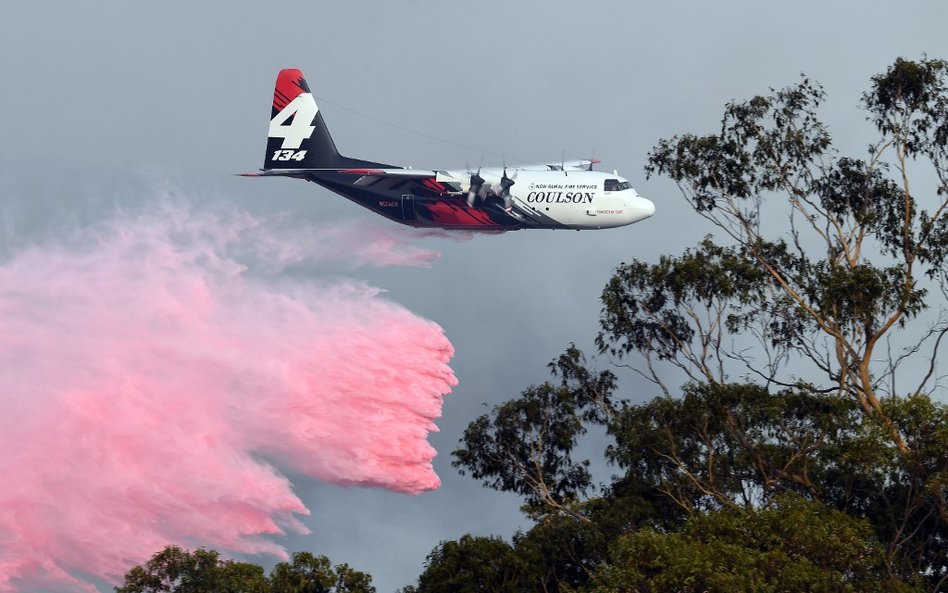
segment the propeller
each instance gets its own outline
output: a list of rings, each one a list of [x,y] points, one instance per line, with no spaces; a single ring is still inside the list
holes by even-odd
[[[506,166],[504,164],[503,175],[500,181],[500,185],[501,189],[499,193],[500,197],[502,197],[504,201],[504,208],[508,213],[512,208],[512,199],[510,195],[510,187],[515,184],[515,179],[517,175],[516,170],[514,173],[513,178],[509,177],[508,178]]]
[[[471,175],[470,180],[469,192],[468,193],[467,202],[470,207],[473,207],[476,198],[482,191],[485,181],[480,175],[481,169],[479,165],[477,172]]]
[[[593,171],[593,165],[598,164],[602,161],[600,161],[595,158],[595,154],[596,152],[594,147],[592,150],[591,156],[589,160],[590,161],[587,170],[589,171]]]

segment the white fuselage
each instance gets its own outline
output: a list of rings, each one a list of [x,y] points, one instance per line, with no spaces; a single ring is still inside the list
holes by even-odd
[[[628,181],[620,176],[599,171],[577,170],[540,170],[532,168],[509,168],[506,173],[515,183],[509,188],[513,215],[520,211],[548,218],[569,228],[582,229],[596,229],[617,227],[631,224],[652,216],[656,209],[651,201],[637,194]],[[481,170],[480,175],[493,192],[499,191],[503,169]],[[442,179],[456,179],[464,191],[470,190],[469,173],[462,171],[444,171]]]

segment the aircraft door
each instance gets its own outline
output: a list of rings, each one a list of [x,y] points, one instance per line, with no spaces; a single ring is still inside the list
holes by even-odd
[[[416,221],[416,215],[414,201],[414,195],[410,194],[403,194],[401,198],[402,212],[403,219],[406,221]]]

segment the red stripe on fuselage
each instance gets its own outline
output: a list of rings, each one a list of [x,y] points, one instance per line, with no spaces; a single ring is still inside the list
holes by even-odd
[[[445,192],[447,188],[444,185],[432,178],[427,178],[422,181],[422,184],[431,189],[440,193]]]
[[[497,228],[502,228],[504,227],[491,220],[487,213],[461,204],[454,204],[444,201],[436,202],[425,204],[425,206],[432,216],[432,220],[439,224],[461,226],[481,226]]]

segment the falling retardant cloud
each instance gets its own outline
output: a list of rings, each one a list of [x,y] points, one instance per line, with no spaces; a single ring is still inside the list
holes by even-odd
[[[454,351],[439,326],[382,297],[379,290],[361,282],[313,272],[336,260],[379,265],[426,265],[438,254],[413,246],[410,231],[353,225],[292,233],[276,219],[265,220],[234,210],[196,210],[184,201],[165,201],[145,214],[123,216],[10,252],[0,263],[0,591],[94,590],[87,577],[116,581],[133,564],[140,563],[167,544],[204,545],[236,553],[285,554],[276,536],[287,531],[307,532],[299,517],[307,514],[285,471],[335,483],[417,493],[440,486],[431,464],[435,452],[426,439],[456,378],[447,364]]]

